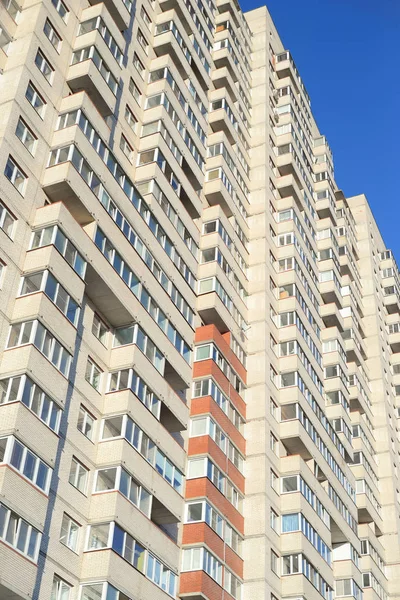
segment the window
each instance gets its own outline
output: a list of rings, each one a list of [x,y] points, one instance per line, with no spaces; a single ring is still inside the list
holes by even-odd
[[[122,66],[123,57],[123,53],[105,23],[101,16],[93,17],[80,23],[79,27],[78,36],[88,33],[97,29],[110,51],[113,56],[119,65]]]
[[[98,470],[96,474],[95,492],[103,492],[107,491],[118,490],[141,511],[150,518],[152,503],[152,495],[134,478],[122,467],[112,467]]]
[[[68,293],[65,289],[48,270],[40,273],[35,273],[21,278],[21,284],[20,295],[26,295],[40,291],[43,291],[68,319],[73,325],[76,325],[79,315],[79,306]]]
[[[85,379],[99,392],[102,371],[97,366],[90,358],[88,358],[86,368]]]
[[[15,0],[2,0],[2,3],[4,7],[7,11],[11,18],[16,22],[18,21],[18,18],[20,14],[20,10],[19,6]]]
[[[19,346],[30,343],[33,343],[38,350],[66,377],[68,377],[69,370],[72,359],[72,357],[58,341],[38,320],[16,323],[10,326],[10,330],[7,344],[7,348]]]
[[[6,347],[9,348],[15,347],[31,342],[31,337],[33,321],[29,321],[24,323],[17,323],[10,326],[9,335]]]
[[[141,11],[141,13],[140,14],[144,22],[149,29],[151,29],[151,26],[152,22],[148,14],[144,8],[142,6]]]
[[[271,571],[277,575],[279,575],[279,558],[277,554],[272,550],[271,551]]]
[[[24,194],[27,178],[27,177],[10,155],[6,164],[4,173],[5,175],[18,191],[22,195]]]
[[[137,54],[135,52],[133,59],[133,64],[135,68],[141,77],[143,80],[145,76],[145,68],[141,61],[140,60]]]
[[[95,419],[91,416],[85,408],[81,404],[79,411],[77,426],[78,430],[82,432],[89,440],[93,440],[93,431]]]
[[[277,456],[279,456],[279,443],[277,439],[271,431],[270,436],[270,450]]]
[[[118,82],[98,51],[96,46],[92,45],[80,49],[73,52],[72,56],[71,65],[73,65],[91,59],[110,89],[115,96],[118,88]]]
[[[61,17],[65,22],[67,21],[68,13],[69,12],[66,6],[62,0],[51,0],[53,5]]]
[[[46,36],[49,40],[52,45],[59,54],[61,47],[62,42],[61,38],[54,28],[48,18],[46,21],[44,27],[44,32]]]
[[[132,369],[126,369],[110,373],[107,392],[114,392],[123,389],[131,389],[138,398],[154,415],[158,420],[160,419],[161,401],[143,379]]]
[[[126,595],[107,582],[102,582],[100,583],[95,583],[82,585],[80,589],[81,591],[80,600],[130,600]]]
[[[123,134],[121,134],[120,143],[120,148],[124,154],[128,159],[131,162],[133,162],[133,149]]]
[[[270,472],[270,483],[272,488],[278,493],[278,486],[279,478],[277,474],[271,469]]]
[[[132,95],[138,104],[140,105],[141,101],[141,92],[138,87],[135,83],[131,77],[129,85],[129,90]]]
[[[69,477],[69,483],[75,487],[84,494],[86,493],[87,484],[89,471],[74,457],[72,459],[70,474]]]
[[[199,570],[203,570],[220,585],[222,585],[222,565],[216,557],[203,547],[198,547],[194,548],[185,548],[182,552],[182,570],[183,572]]]
[[[105,346],[106,346],[108,330],[107,326],[105,324],[96,313],[93,316],[92,331],[93,335]]]
[[[6,266],[6,262],[5,264],[0,258],[0,290],[3,282],[3,277],[5,273]]]
[[[287,476],[282,478],[282,493],[286,493],[295,492],[299,490],[299,483],[297,474],[292,476]]]
[[[57,575],[55,573],[53,580],[52,590],[51,593],[50,600],[69,600],[70,596],[71,586],[68,584]]]
[[[38,49],[35,59],[35,63],[36,65],[50,85],[51,85],[53,77],[54,71],[53,67],[49,63],[40,49]]]
[[[162,477],[180,493],[182,493],[183,481],[183,475],[147,435],[127,414],[107,418],[103,422],[103,427],[101,439],[105,440],[107,439],[124,438],[159,472]]]
[[[11,42],[11,38],[7,32],[0,23],[0,50],[2,50],[7,56],[8,50],[8,48]]]
[[[52,400],[37,384],[26,375],[21,375],[0,381],[0,405],[5,403],[19,401],[23,402],[27,408],[33,412],[51,429],[57,433],[59,428],[62,410]]]
[[[301,572],[301,561],[299,561],[299,554],[289,555],[282,557],[282,575],[286,575],[295,574]],[[301,554],[300,557],[301,559]]]
[[[31,154],[34,155],[36,145],[37,141],[37,138],[28,127],[24,121],[20,117],[16,129],[16,135],[24,145]]]
[[[225,568],[224,577],[224,587],[227,592],[237,600],[240,600],[241,596],[241,588],[242,584],[229,570]]]
[[[38,554],[40,538],[40,533],[26,521],[17,514],[6,507],[4,504],[0,503],[0,539],[6,544],[12,547],[18,552],[26,556],[36,562]]]
[[[148,54],[149,45],[148,42],[140,29],[138,29],[137,35],[137,39],[140,45],[146,54]]]
[[[277,533],[279,533],[279,517],[277,513],[271,508],[270,513],[270,525],[273,530]]]
[[[78,540],[79,530],[80,526],[72,519],[65,513],[64,513],[62,521],[60,536],[60,542],[75,552],[76,552],[78,544]]]
[[[270,399],[270,414],[278,421],[279,412],[278,407],[274,400]]]
[[[136,130],[138,121],[131,110],[127,104],[125,107],[125,119],[132,130],[132,131],[136,133]]]
[[[53,239],[55,230],[54,244],[57,249],[69,264],[82,279],[84,278],[86,270],[86,262],[76,248],[57,225],[56,227],[46,228],[41,232],[44,232],[44,238],[46,238],[46,233],[50,234],[50,230],[53,232],[53,236],[49,236]],[[40,247],[35,245],[35,236],[33,239],[32,247]],[[41,245],[45,245],[42,237]],[[36,237],[39,232],[35,232]],[[47,243],[51,243],[48,240]]]
[[[11,465],[22,475],[47,494],[49,489],[52,470],[35,454],[28,448],[11,435],[10,437],[0,439],[0,461]]]
[[[0,200],[0,228],[11,238],[12,238],[14,227],[14,223],[16,222],[16,218],[12,214]]]
[[[39,115],[39,116],[43,118],[46,103],[42,97],[30,81],[29,83],[26,92],[25,96],[28,101]]]

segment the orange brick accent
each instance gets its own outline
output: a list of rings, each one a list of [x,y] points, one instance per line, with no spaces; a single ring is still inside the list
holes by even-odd
[[[220,492],[208,478],[204,477],[202,478],[186,480],[186,492],[185,496],[186,500],[201,498],[208,498],[218,511],[227,518],[242,536],[244,532],[244,519],[237,509],[235,509],[225,496]]]
[[[199,454],[208,454],[213,461],[224,473],[228,475],[236,487],[244,494],[244,476],[241,474],[217,445],[208,435],[198,436],[200,437],[190,438],[189,441],[188,454],[191,456]]]
[[[215,325],[211,324],[196,329],[195,335],[195,342],[196,344],[204,342],[214,341],[217,346],[221,351],[224,356],[245,384],[247,377],[247,372],[243,365],[238,358],[230,348],[230,333],[227,339],[228,334],[222,335],[218,330]]]
[[[210,577],[203,571],[194,571],[192,572],[187,572],[181,573],[180,580],[180,594],[196,593],[201,591],[209,600],[222,600],[224,595],[224,590]]]
[[[244,562],[229,546],[225,545],[225,562],[228,567],[235,573],[240,577],[243,578],[243,572]]]
[[[222,410],[216,403],[210,395],[205,397],[197,398],[191,400],[191,416],[206,414],[210,414],[219,425],[243,454],[245,454],[245,440],[242,434],[241,434]]]
[[[203,378],[208,376],[212,376],[226,396],[231,399],[232,402],[244,418],[246,415],[246,406],[244,401],[212,359],[209,359],[193,363],[193,379],[199,378]]]
[[[183,533],[182,545],[188,545],[197,544],[203,542],[220,560],[226,564],[228,568],[238,576],[242,578],[243,576],[243,562],[236,553],[232,551],[218,535],[205,522],[200,523],[184,524]]]

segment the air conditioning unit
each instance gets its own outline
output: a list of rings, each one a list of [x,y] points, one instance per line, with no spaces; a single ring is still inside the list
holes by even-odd
[[[275,89],[273,92],[273,94],[272,94],[274,99],[277,100],[279,99],[279,90]]]
[[[279,121],[279,112],[278,114],[275,110],[273,116],[275,122],[278,123]]]

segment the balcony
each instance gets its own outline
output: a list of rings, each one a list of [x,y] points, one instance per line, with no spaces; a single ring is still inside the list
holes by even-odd
[[[83,227],[94,221],[94,217],[88,209],[84,200],[90,193],[87,185],[71,162],[67,161],[47,168],[44,174],[42,182],[43,188],[45,192],[52,202],[57,202],[61,201],[66,207],[78,224]]]
[[[148,490],[152,493],[153,497],[152,508],[150,518],[153,522],[161,524],[171,524],[180,522],[183,517],[182,512],[184,509],[183,497],[156,471],[144,457],[137,452],[136,449],[125,440],[121,439],[115,439],[102,442],[98,445],[98,451],[96,461],[96,465],[99,469],[110,467],[110,455],[114,465],[121,465],[138,481]]]
[[[157,524],[147,517],[140,511],[126,498],[121,493],[117,493],[94,494],[91,500],[90,507],[89,518],[92,523],[105,522],[110,519],[110,515],[118,515],[118,524],[127,531],[140,532],[142,539],[148,541],[151,549],[156,549],[157,554],[162,561],[168,564],[172,563],[177,569],[179,565],[179,548],[174,541],[161,530]]]
[[[340,291],[340,289],[337,284],[335,280],[330,280],[328,281],[320,282],[319,287],[322,298],[325,304],[329,304],[334,303],[340,309],[342,305],[342,297]]]
[[[330,195],[327,197],[316,198],[315,204],[315,208],[318,215],[320,219],[330,219],[335,226],[336,224],[336,209],[335,202],[332,196]]]
[[[228,596],[221,586],[216,583],[205,571],[199,570],[191,572],[182,572],[180,575],[180,589],[179,598],[187,600],[225,600]]]
[[[238,136],[237,131],[237,122],[230,111],[229,115],[225,108],[221,108],[217,109],[213,109],[209,114],[209,124],[211,128],[213,133],[220,131],[224,132],[231,145],[234,145]]]
[[[103,2],[120,30],[123,31],[127,28],[131,20],[131,15],[132,5],[130,0],[100,0],[98,1],[94,0],[90,0],[90,5],[95,5]]]
[[[152,179],[156,180],[160,187],[164,188],[164,182],[168,185],[169,189],[168,197],[173,191],[178,199],[178,204],[181,202],[184,208],[192,219],[197,219],[201,214],[202,208],[202,202],[200,196],[200,188],[195,189],[188,177],[190,173],[190,168],[185,173],[185,161],[183,161],[183,166],[179,173],[180,181],[178,181],[170,166],[166,161],[162,161],[160,156],[160,160],[157,158],[151,162],[137,166],[135,174],[135,180],[139,181],[143,181]]]
[[[107,548],[90,552],[84,552],[82,558],[81,579],[84,581],[102,581],[109,580],[113,581],[117,572],[119,580],[129,598],[148,598],[152,600],[165,600],[170,597],[159,587],[141,573],[115,552],[110,549]],[[146,542],[141,533],[139,540],[140,543]]]
[[[1,579],[0,588],[0,598],[3,600],[31,600],[35,586],[37,575],[37,565],[32,562],[6,545],[1,543],[0,548]],[[16,572],[19,575],[16,577]]]
[[[362,346],[356,338],[353,337],[345,339],[344,346],[346,351],[347,357],[347,362],[355,362],[358,366],[362,364],[367,357],[365,351]]]
[[[241,25],[240,21],[239,16],[240,9],[238,4],[236,4],[230,0],[217,0],[216,3],[219,15],[228,12],[230,16],[232,16],[237,27]]]
[[[15,373],[16,365],[18,365],[18,372],[31,372],[35,374],[35,378],[39,386],[46,390],[57,390],[57,401],[62,408],[67,394],[68,386],[68,381],[51,363],[45,356],[40,353],[38,349],[31,344],[4,350],[0,367],[0,378],[2,379]],[[45,326],[46,320],[42,319]]]
[[[350,541],[356,548],[358,541],[357,534],[351,528],[332,500],[328,493],[326,478],[318,465],[317,471],[319,474],[318,479],[313,473],[306,462],[298,455],[281,457],[281,476],[295,476],[296,479],[293,491],[287,495],[282,492],[281,497],[282,507],[288,508],[286,512],[296,512],[292,510],[292,503],[297,501],[289,499],[291,496],[300,495],[300,482],[297,475],[299,474],[309,487],[316,495],[330,515],[330,526],[332,538],[332,543],[344,543]],[[343,493],[343,489],[334,477],[329,480],[340,498]],[[351,504],[353,516],[357,514],[355,505],[346,501],[348,506]]]
[[[399,327],[397,332],[396,328],[392,328],[392,330],[389,330],[389,337],[388,335],[390,345],[393,353],[399,353],[400,351],[400,327]]]
[[[220,168],[207,171],[204,186],[204,194],[211,206],[220,205],[225,214],[228,218],[235,214],[238,210],[233,200],[233,196],[234,192],[233,187],[230,181],[223,170]]]
[[[305,576],[301,574],[293,574],[293,575],[281,577],[281,596],[284,598],[295,598],[299,600],[320,600],[321,596],[317,590]]]
[[[389,314],[400,313],[400,300],[399,295],[396,289],[392,286],[394,291],[390,291],[385,292],[384,300],[384,304]]]
[[[157,57],[165,55],[170,56],[181,76],[185,79],[190,76],[191,71],[192,57],[191,51],[189,51],[190,41],[186,34],[185,30],[175,10],[172,10],[161,14],[163,22],[158,22],[156,26],[154,38],[154,50]]]
[[[313,445],[311,439],[298,419],[294,419],[289,421],[280,422],[280,438],[282,443],[285,447],[290,455],[299,455],[304,460],[310,460],[313,456]]]
[[[226,89],[233,103],[237,101],[239,97],[238,95],[237,88],[231,74],[229,69],[226,67],[220,67],[222,68],[217,68],[212,71],[211,80],[214,85],[214,89]]]
[[[5,501],[8,508],[12,507],[20,516],[31,515],[30,511],[33,506],[35,507],[33,521],[30,522],[38,529],[43,529],[46,517],[48,504],[48,497],[37,487],[33,485],[30,481],[14,470],[14,468],[6,464],[0,464],[0,498]],[[0,542],[0,548],[5,547]]]
[[[171,433],[181,431],[187,427],[188,421],[188,408],[185,402],[181,397],[168,383],[165,376],[163,376],[149,365],[149,361],[135,344],[113,348],[111,352],[110,369],[115,370],[126,369],[134,366],[139,375],[143,375],[143,379],[155,387],[162,402],[160,420],[161,424]],[[133,412],[142,410],[141,406],[133,393],[129,390],[122,390],[118,392],[110,392],[105,395],[104,402],[104,411],[108,410],[117,402],[129,411],[130,408],[137,406]],[[152,423],[151,427],[154,428],[156,424],[151,414],[151,419]]]
[[[234,83],[238,82],[239,78],[239,70],[234,61],[230,52],[228,48],[222,48],[213,51],[213,58],[214,64],[216,69],[220,69],[225,68],[227,69]]]
[[[281,53],[275,57],[275,66],[276,72],[280,80],[281,79],[286,77],[290,77],[296,88],[298,92],[302,92],[305,99],[307,105],[310,105],[310,99],[303,82],[292,58],[290,52],[286,51]]]
[[[286,175],[282,175],[276,179],[276,187],[278,191],[281,198],[292,197],[295,199],[296,204],[300,207],[302,207],[303,203],[304,192],[300,185],[298,180],[291,174]]]
[[[104,117],[114,113],[116,105],[118,84],[117,80],[111,72],[108,66],[100,55],[95,45],[75,51],[72,58],[77,61],[69,67],[66,78],[69,87],[75,93],[82,91],[86,91],[99,112]]]
[[[17,432],[18,437],[24,444],[29,446],[37,454],[49,465],[52,466],[56,456],[59,439],[58,435],[56,434],[40,420],[37,417],[22,401],[0,404],[0,421],[3,425],[7,424],[7,428],[2,428],[2,433],[13,434]],[[34,446],[32,446],[32,431],[36,431],[34,442]]]
[[[383,525],[381,517],[377,509],[366,493],[357,493],[356,499],[357,499],[358,516],[358,520],[359,524],[374,523],[375,527],[376,535],[381,536],[383,529]]]

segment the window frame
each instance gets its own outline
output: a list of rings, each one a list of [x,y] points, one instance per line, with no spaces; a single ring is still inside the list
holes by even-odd
[[[87,496],[88,483],[90,470],[84,466],[82,462],[74,456],[72,456],[71,465],[69,474],[68,481],[72,486],[84,495]],[[84,474],[84,486],[78,487],[80,474],[79,468]],[[75,471],[73,474],[73,468],[75,464]],[[70,480],[73,479],[73,482]]]
[[[81,528],[80,524],[70,517],[68,513],[64,512],[61,525],[59,542],[68,548],[72,551],[77,554],[79,553],[77,549],[79,545],[80,529]],[[63,537],[66,537],[65,541],[63,541]],[[65,532],[63,535],[63,531]]]

